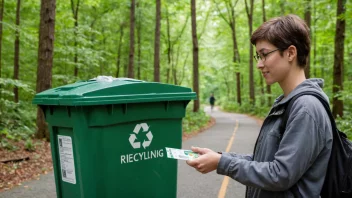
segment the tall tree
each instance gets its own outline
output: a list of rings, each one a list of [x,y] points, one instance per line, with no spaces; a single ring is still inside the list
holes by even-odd
[[[14,75],[13,79],[18,80],[19,78],[19,66],[20,68],[19,62],[20,44],[20,14],[21,0],[17,0],[16,17],[16,21],[15,40],[15,44],[14,64]],[[14,88],[14,102],[18,103],[19,99],[18,87],[16,85]]]
[[[313,48],[313,63],[312,68],[313,72],[312,72],[314,77],[318,76],[317,75],[317,67],[316,69],[317,61],[317,37],[316,32],[317,28],[317,22],[318,18],[317,15],[316,0],[313,0],[313,17],[314,15],[313,24],[312,38]]]
[[[171,45],[171,67],[173,79],[175,85],[179,85],[180,83],[178,79],[179,79],[177,73],[178,75],[177,67],[180,55],[180,53],[182,45],[180,44],[178,44],[176,52],[176,56],[174,51],[175,50],[173,50],[176,43],[178,43],[182,36],[185,30],[188,23],[188,21],[190,17],[191,16],[187,14],[187,16],[182,28],[175,40],[174,39]],[[188,52],[187,55],[185,59],[185,63],[188,57]],[[184,73],[184,68],[182,72],[182,76]]]
[[[0,79],[2,75],[2,39],[3,31],[2,33],[3,27],[2,28],[3,21],[3,17],[5,2],[5,0],[1,0],[0,3],[0,22],[1,20],[0,25]]]
[[[171,38],[170,29],[170,24],[169,9],[167,3],[166,6],[166,12],[165,16],[166,20],[166,28],[167,34],[166,32],[167,40],[167,52],[168,64],[166,72],[166,83],[169,83],[170,76],[171,64],[172,64],[171,62],[172,48]]]
[[[38,93],[51,88],[52,84],[52,68],[53,62],[54,42],[55,26],[56,4],[56,0],[41,0],[40,18],[39,35],[38,58],[37,78],[36,85],[36,92]],[[41,139],[45,137],[48,141],[50,137],[42,109],[38,107],[37,112],[37,119],[36,123],[37,127],[36,137]]]
[[[77,77],[78,75],[78,48],[77,50],[78,44],[77,38],[78,32],[78,15],[80,4],[80,0],[77,0],[76,6],[74,3],[74,0],[71,0],[71,8],[74,20],[74,46],[75,50],[74,59],[75,66],[74,71],[74,76]]]
[[[339,93],[343,90],[343,76],[344,54],[344,50],[345,30],[345,26],[346,24],[345,19],[346,7],[345,9],[346,1],[347,0],[338,0],[337,3],[336,25],[335,42],[334,62],[333,75],[333,114],[336,118],[338,114],[341,117],[343,117],[343,101],[338,97]]]
[[[156,0],[156,14],[155,31],[154,50],[154,81],[156,82],[160,82],[160,35],[161,17],[161,0]]]
[[[136,6],[137,8],[137,41],[137,79],[141,79],[141,46],[142,24],[142,16],[140,6],[140,2],[137,2]]]
[[[268,104],[269,108],[272,104],[271,88],[271,85],[266,85],[266,92],[268,96],[267,106]],[[268,19],[266,19],[265,4],[265,0],[262,0],[262,6],[263,18],[263,22],[264,22]]]
[[[260,80],[259,82],[260,84],[260,89],[261,95],[260,100],[262,107],[265,103],[265,93],[264,88],[265,90],[265,84],[263,80],[263,77],[260,71],[258,71],[259,76]],[[266,20],[265,9],[265,0],[262,0],[262,10],[263,14],[262,12],[263,22],[267,21]]]
[[[122,58],[121,51],[123,42],[124,30],[125,26],[126,26],[125,22],[122,22],[120,26],[120,31],[118,32],[120,32],[118,44],[117,58],[116,65],[117,68],[116,73],[116,77],[119,77],[120,72],[121,56]]]
[[[191,0],[191,20],[192,32],[193,52],[193,89],[199,97],[200,96],[199,89],[199,70],[198,66],[199,58],[198,60],[199,55],[198,53],[199,51],[197,34],[196,15],[196,0]],[[199,100],[196,100],[194,101],[193,112],[198,112],[199,110]]]
[[[238,48],[236,32],[236,23],[235,8],[238,2],[238,0],[234,1],[236,2],[234,3],[230,1],[225,2],[227,14],[225,18],[225,16],[221,11],[219,7],[219,3],[218,3],[214,0],[214,2],[219,13],[221,18],[226,22],[231,30],[232,41],[233,45],[233,60],[232,60],[235,66],[235,67],[239,67],[240,60],[240,56]],[[237,102],[240,106],[241,104],[241,82],[240,75],[241,75],[237,68],[236,69],[236,80],[237,88],[236,86],[237,96]]]
[[[265,4],[265,0],[262,0],[262,12],[263,16],[262,14],[263,20],[264,23],[266,21],[266,17]]]
[[[254,80],[253,61],[253,48],[251,43],[249,42],[249,82],[249,90],[250,102],[253,106],[255,103],[254,84]],[[250,38],[252,34],[253,22],[253,16],[254,0],[250,0],[250,6],[248,9],[247,0],[245,0],[245,6],[248,19],[249,32],[249,36]]]
[[[105,33],[106,26],[105,28],[104,24],[102,27],[101,34],[102,38],[102,42],[101,42],[103,46],[102,47],[103,51],[106,51],[106,43],[107,37]],[[101,59],[100,62],[99,66],[100,70],[100,75],[103,75],[104,71],[104,65],[106,64],[105,59]]]
[[[177,48],[175,53],[175,45],[180,42],[179,41],[183,34],[187,26],[190,15],[188,11],[188,13],[180,31],[175,37],[174,35],[174,39],[172,39],[171,30],[170,32],[171,27],[170,20],[170,15],[173,16],[173,13],[170,14],[169,9],[168,4],[166,4],[166,12],[165,16],[166,20],[166,35],[167,55],[168,65],[166,71],[166,82],[168,83],[172,81],[170,75],[171,74],[172,74],[173,82],[176,86],[179,83],[177,75],[178,77],[177,67],[181,49],[180,49],[182,45],[178,44]]]
[[[311,0],[306,0],[305,12],[304,17],[307,25],[310,30],[311,28]],[[307,79],[310,78],[310,56],[308,56],[307,59],[307,64],[305,68],[305,75]],[[310,38],[311,36],[311,30],[310,32]]]
[[[134,78],[134,40],[135,22],[135,7],[136,3],[135,0],[131,0],[130,20],[130,41],[129,58],[128,73],[128,77],[130,78]]]

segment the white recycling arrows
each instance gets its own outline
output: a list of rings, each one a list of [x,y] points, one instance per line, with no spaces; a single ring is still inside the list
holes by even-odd
[[[147,124],[145,123],[140,123],[142,124],[137,124],[134,129],[133,132],[137,134],[138,134],[141,128],[143,128],[143,132],[147,132],[149,128]]]
[[[151,132],[149,131],[146,135],[148,139],[148,141],[145,141],[145,139],[142,145],[144,148],[144,149],[149,146],[152,140],[153,136]]]
[[[135,134],[130,134],[129,141],[132,146],[134,149],[139,148],[140,148],[140,142],[134,142],[137,138]]]
[[[151,131],[149,131],[149,125],[148,127],[147,123],[141,123],[136,125],[133,131],[135,134],[130,134],[129,141],[131,145],[134,149],[140,148],[141,144],[141,142],[136,141],[137,139],[136,134],[140,133],[141,128],[143,133],[146,133],[147,140],[144,140],[142,144],[143,148],[145,149],[151,144],[153,137],[153,135]]]

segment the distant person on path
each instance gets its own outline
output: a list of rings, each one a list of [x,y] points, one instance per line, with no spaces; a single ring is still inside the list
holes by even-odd
[[[281,137],[279,127],[283,116],[285,104],[293,97],[301,92],[309,90],[321,94],[328,102],[328,98],[321,88],[325,82],[321,79],[306,79],[304,71],[310,51],[310,38],[309,30],[305,22],[296,15],[289,15],[275,18],[262,24],[251,36],[251,42],[256,48],[257,67],[261,72],[267,84],[271,85],[277,82],[281,87],[283,94],[277,98],[263,124],[252,154],[245,155],[234,153],[218,153],[206,148],[192,147],[193,151],[201,154],[199,158],[187,161],[187,164],[204,174],[216,170],[218,174],[228,176],[247,186],[246,197],[251,198],[293,197],[318,198],[323,185],[330,155],[332,146],[332,132],[330,120],[321,102],[313,96],[305,95],[298,98],[294,103],[289,114],[285,131]]]
[[[209,99],[210,104],[211,108],[211,112],[212,111],[215,103],[215,99],[216,100],[213,93],[212,93]]]

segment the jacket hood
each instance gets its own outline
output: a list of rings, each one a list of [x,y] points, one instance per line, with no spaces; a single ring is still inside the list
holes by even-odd
[[[294,90],[290,92],[288,96],[285,99],[283,94],[278,97],[275,101],[275,102],[274,106],[281,105],[286,103],[291,100],[294,96],[302,92],[306,91],[310,91],[315,92],[319,94],[324,97],[327,102],[329,103],[329,99],[327,95],[324,93],[322,89],[324,85],[324,79],[312,78],[311,79],[307,79],[297,86]]]

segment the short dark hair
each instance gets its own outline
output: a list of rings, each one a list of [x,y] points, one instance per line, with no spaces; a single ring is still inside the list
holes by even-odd
[[[291,45],[295,46],[297,50],[297,56],[298,64],[301,68],[305,68],[309,54],[310,50],[310,36],[309,29],[307,25],[304,20],[295,15],[290,14],[290,15],[278,17],[272,19],[264,23],[256,30],[254,32],[251,37],[251,43],[255,46],[257,41],[261,40],[265,40],[269,42],[278,48],[279,48],[281,53]]]

